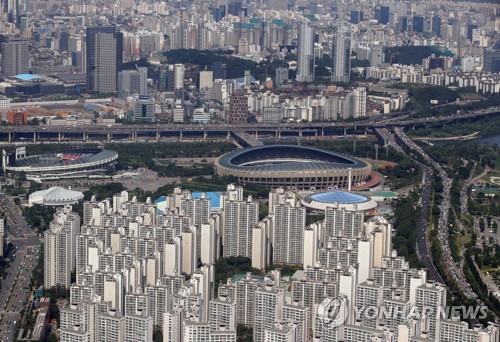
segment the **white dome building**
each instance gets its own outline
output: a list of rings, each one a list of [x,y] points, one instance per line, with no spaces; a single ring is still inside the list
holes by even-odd
[[[305,196],[301,201],[304,206],[311,210],[325,211],[327,207],[340,207],[350,211],[358,210],[359,211],[369,212],[377,208],[377,203],[368,196],[346,191],[338,190],[334,190],[330,191],[318,192]]]
[[[84,194],[81,192],[73,190],[60,187],[52,187],[45,190],[37,191],[29,195],[29,204],[37,204],[51,206],[62,206],[77,203],[84,198]]]

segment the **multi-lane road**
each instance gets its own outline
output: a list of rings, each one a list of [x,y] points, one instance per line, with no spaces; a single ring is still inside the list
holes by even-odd
[[[443,250],[442,256],[442,260],[446,268],[446,271],[457,285],[462,293],[468,298],[473,299],[477,299],[477,294],[473,292],[470,285],[466,279],[462,269],[457,266],[451,255],[451,250],[449,245],[448,222],[448,214],[451,207],[451,197],[450,192],[452,184],[452,180],[448,175],[441,165],[428,156],[423,149],[410,139],[403,131],[403,129],[398,127],[395,130],[396,135],[412,150],[421,156],[425,160],[426,164],[434,169],[441,178],[443,186],[442,197],[440,208],[440,214],[437,227],[438,229],[438,238]]]
[[[14,338],[14,332],[21,319],[20,313],[25,306],[26,301],[31,291],[29,287],[32,272],[38,262],[41,242],[37,235],[29,228],[26,222],[13,203],[11,203],[3,193],[0,193],[0,211],[5,212],[8,218],[7,227],[7,235],[12,243],[15,247],[15,258],[8,268],[6,277],[2,283],[2,287],[0,291],[0,341],[12,341]]]

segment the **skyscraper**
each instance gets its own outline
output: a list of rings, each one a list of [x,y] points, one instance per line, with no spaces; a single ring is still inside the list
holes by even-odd
[[[29,43],[24,40],[12,40],[2,43],[2,74],[7,77],[13,76],[29,72]]]
[[[380,24],[384,24],[385,25],[389,23],[389,7],[387,6],[377,6],[375,10],[375,18],[377,19]]]
[[[123,41],[123,34],[117,31],[116,26],[98,26],[87,28],[86,39],[86,54],[87,86],[90,91],[101,93],[112,93],[117,91],[117,76],[122,67]]]
[[[332,73],[332,82],[350,82],[351,54],[351,47],[350,32],[345,30],[341,30],[341,32],[336,33],[333,38],[333,45],[332,54],[333,58]]]
[[[422,33],[424,30],[424,17],[422,16],[413,16],[413,32],[415,32]]]
[[[437,15],[433,15],[431,19],[431,32],[438,37],[441,36],[441,17]]]
[[[314,52],[313,29],[306,23],[301,23],[299,26],[298,44],[297,61],[297,71],[296,80],[299,82],[312,82],[314,79]]]

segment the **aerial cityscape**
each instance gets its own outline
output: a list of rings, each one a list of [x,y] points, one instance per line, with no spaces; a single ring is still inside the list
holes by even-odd
[[[498,0],[111,0],[0,0],[0,341],[77,342],[500,342],[500,8]]]

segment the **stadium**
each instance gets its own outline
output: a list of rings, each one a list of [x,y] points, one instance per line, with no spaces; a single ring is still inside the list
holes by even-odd
[[[272,187],[288,187],[296,189],[324,189],[349,188],[349,175],[353,186],[364,182],[370,178],[372,166],[361,160],[331,152],[309,147],[289,145],[271,145],[254,147],[234,151],[221,156],[215,163],[215,168],[218,175],[236,177],[240,183],[252,183]]]
[[[91,177],[106,172],[109,166],[113,164],[118,157],[117,152],[109,150],[93,149],[84,149],[63,151],[55,152],[39,155],[26,156],[25,148],[18,148],[15,153],[8,156],[4,150],[3,157],[3,166],[5,171],[15,173],[25,173],[27,178],[31,180],[41,180]]]

